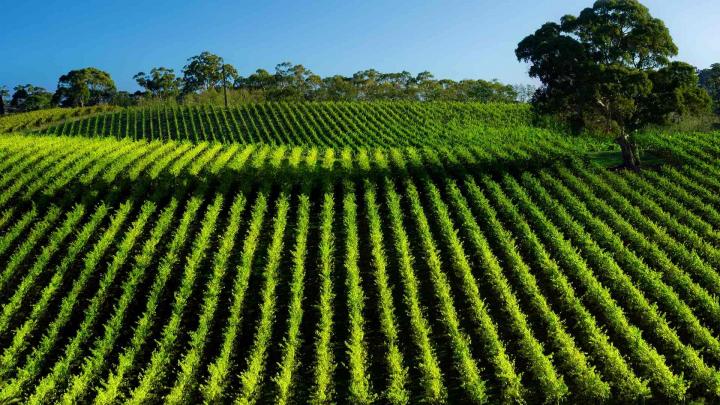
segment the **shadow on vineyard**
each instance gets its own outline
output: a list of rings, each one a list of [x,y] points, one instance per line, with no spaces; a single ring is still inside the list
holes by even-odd
[[[376,181],[391,177],[402,183],[404,177],[430,176],[434,178],[441,179],[449,175],[456,176],[481,173],[500,177],[505,174],[517,174],[529,171],[537,171],[564,162],[569,162],[577,157],[568,156],[561,151],[551,151],[539,156],[482,156],[470,162],[457,159],[440,160],[438,159],[409,161],[402,170],[393,165],[371,166],[360,166],[353,164],[349,167],[337,160],[331,166],[309,164],[305,162],[291,161],[292,157],[286,156],[271,164],[245,165],[241,167],[223,167],[211,172],[163,171],[155,173],[133,173],[118,171],[111,180],[99,176],[90,182],[80,177],[67,178],[61,187],[47,189],[37,188],[31,193],[17,194],[10,200],[14,205],[27,208],[35,206],[43,210],[53,204],[68,206],[76,203],[91,204],[95,201],[109,199],[112,205],[126,199],[139,201],[149,198],[164,198],[155,202],[163,202],[171,196],[182,198],[196,190],[212,191],[219,188],[227,192],[241,186],[246,189],[260,188],[299,190],[305,188],[315,191],[324,184],[350,180],[359,184],[364,180]],[[269,149],[252,152],[250,159],[258,156],[260,160]],[[412,153],[423,151],[411,149]],[[399,148],[396,153],[404,153]],[[368,159],[368,153],[363,158]]]
[[[0,398],[34,401],[89,400],[112,404],[121,398],[137,401],[224,402],[237,395],[268,403],[278,398],[327,400],[405,398],[409,401],[474,402],[483,399],[541,401],[562,399],[675,401],[679,398],[714,398],[720,364],[720,272],[720,226],[717,134],[644,134],[637,140],[660,159],[651,170],[636,172],[606,170],[613,157],[607,142],[595,137],[573,138],[547,129],[518,127],[515,134],[497,138],[469,135],[462,147],[429,140],[422,146],[335,148],[208,142],[152,142],[121,139],[8,134],[0,138],[0,314]]]

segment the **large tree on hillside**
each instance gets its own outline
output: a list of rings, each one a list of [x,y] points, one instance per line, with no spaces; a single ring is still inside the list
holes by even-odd
[[[680,62],[670,63],[670,58],[676,55],[678,50],[662,20],[652,17],[648,9],[636,0],[599,0],[576,16],[568,15],[562,17],[560,23],[549,22],[520,42],[516,50],[517,59],[530,63],[530,76],[537,78],[543,83],[533,96],[533,104],[539,112],[556,114],[565,119],[576,129],[589,126],[613,136],[621,147],[625,166],[637,170],[640,164],[638,151],[631,139],[631,133],[649,123],[661,123],[685,113],[694,113],[709,108],[709,97],[697,84],[697,76],[691,66]]]
[[[116,91],[116,86],[109,73],[103,71],[92,67],[81,69],[73,70],[60,77],[58,83],[58,87],[53,97],[53,103],[68,107],[81,106],[86,106],[109,103]]]

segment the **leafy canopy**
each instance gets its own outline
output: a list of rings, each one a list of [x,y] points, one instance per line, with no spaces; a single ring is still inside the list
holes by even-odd
[[[698,79],[691,65],[680,62],[670,62],[670,58],[677,54],[678,50],[665,24],[652,16],[647,8],[635,0],[599,0],[576,16],[568,15],[561,18],[560,23],[549,22],[520,42],[516,50],[517,59],[530,63],[529,75],[543,82],[533,97],[533,105],[542,113],[556,114],[565,119],[576,129],[588,127],[616,136],[650,123],[663,123],[684,114],[695,113],[707,110],[709,103],[708,95],[698,87]]]
[[[32,111],[51,107],[53,95],[43,88],[29,84],[24,85],[19,85],[15,87],[9,106],[15,110],[23,112]]]
[[[273,74],[261,68],[246,78],[241,77],[235,81],[235,89],[248,91],[269,100],[361,100],[365,101],[376,100],[456,101],[505,102],[515,102],[519,97],[519,89],[494,81],[476,80],[466,80],[456,81],[444,79],[438,81],[430,72],[424,71],[414,76],[408,71],[386,73],[371,69],[360,71],[349,77],[337,75],[322,78],[302,65],[294,65],[288,61],[277,65]]]
[[[188,59],[188,63],[183,69],[183,92],[188,93],[222,88],[224,82],[233,83],[238,77],[238,72],[231,64],[225,64],[223,58],[206,51]]]
[[[111,102],[116,91],[116,87],[114,82],[108,73],[92,67],[77,70],[73,70],[64,75],[59,78],[57,90],[53,97],[53,103],[67,107],[97,105]]]
[[[164,99],[177,96],[181,87],[182,83],[180,79],[176,77],[174,70],[163,67],[152,68],[149,74],[142,72],[137,73],[133,78],[142,87],[153,97]]]

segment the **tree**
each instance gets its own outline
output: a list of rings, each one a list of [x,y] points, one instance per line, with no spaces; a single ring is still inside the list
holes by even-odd
[[[6,113],[5,106],[5,98],[9,96],[9,91],[5,85],[0,85],[0,115],[4,115]]]
[[[312,98],[312,93],[321,87],[322,79],[311,71],[300,64],[294,65],[290,62],[284,62],[276,65],[273,84],[273,88],[270,92],[270,98],[278,100],[303,100]]]
[[[445,79],[437,81],[429,71],[423,71],[414,76],[407,71],[385,73],[372,69],[357,72],[350,77],[339,75],[322,78],[302,65],[297,65],[290,62],[283,62],[276,66],[274,74],[262,69],[257,70],[246,78],[240,77],[235,80],[234,89],[247,92],[239,99],[246,100],[266,99],[273,100],[324,100],[328,101],[353,100],[471,101],[480,102],[518,102],[520,95],[515,87],[503,84],[496,80],[489,81],[481,80],[463,80],[458,82]],[[208,99],[216,99],[213,94]],[[197,101],[203,98],[193,97]]]
[[[158,67],[151,70],[149,75],[143,72],[138,73],[132,78],[153,97],[164,99],[178,96],[181,83],[180,79],[176,77],[174,70],[163,67]]]
[[[517,95],[516,100],[521,103],[528,103],[532,101],[533,94],[537,91],[537,87],[529,84],[518,84],[512,86],[514,90]]]
[[[648,74],[654,91],[641,103],[641,117],[644,122],[666,123],[672,121],[678,121],[682,116],[693,115],[697,116],[708,112],[711,100],[707,92],[699,86],[699,80],[696,69],[687,63],[679,62],[672,62],[666,66]]]
[[[715,105],[715,111],[720,114],[720,63],[716,63],[711,65],[708,69],[699,70],[699,78],[700,86],[706,90],[712,99]]]
[[[518,96],[513,86],[500,83],[497,79],[491,81],[479,80],[464,80],[460,83],[466,86],[466,96],[468,100],[483,102],[515,102]]]
[[[378,83],[381,73],[374,69],[368,69],[368,70],[356,72],[352,77],[352,82],[358,90],[358,98],[361,100],[371,100],[376,99],[379,92],[377,89],[379,85]]]
[[[538,112],[555,114],[569,122],[574,129],[592,127],[614,137],[621,148],[625,167],[637,170],[640,165],[639,154],[630,134],[648,123],[662,123],[670,116],[699,111],[708,108],[708,97],[692,89],[694,78],[688,74],[685,64],[670,64],[670,58],[676,55],[678,50],[663,22],[652,17],[648,9],[635,0],[599,0],[576,16],[566,15],[557,23],[549,22],[520,42],[516,50],[518,60],[530,63],[529,75],[543,82],[533,97],[533,104]],[[661,109],[651,105],[661,100],[665,103]]]
[[[442,91],[442,88],[431,72],[427,71],[422,71],[414,79],[414,83],[416,91],[416,99],[423,101],[436,100],[438,96],[438,93]]]
[[[188,58],[188,63],[183,69],[183,92],[187,94],[193,92],[206,91],[210,89],[218,89],[222,88],[224,83],[228,82],[233,83],[239,76],[236,69],[231,65],[225,64],[223,58],[206,51],[199,55]]]
[[[240,78],[235,81],[235,87],[240,89],[243,88],[254,91],[259,91],[266,92],[271,90],[275,85],[275,76],[271,74],[265,69],[257,69],[256,72],[245,78]]]
[[[53,103],[67,107],[74,106],[86,106],[109,103],[116,91],[116,87],[114,82],[108,73],[92,67],[77,70],[73,70],[60,77],[58,83],[58,87],[53,97]]]
[[[124,107],[128,107],[132,106],[137,105],[137,101],[142,97],[142,94],[132,94],[126,91],[117,91],[113,96],[110,104],[117,106]]]
[[[358,92],[356,87],[353,84],[350,78],[339,75],[323,78],[321,88],[315,93],[315,98],[319,100],[324,100],[347,101],[356,100]]]
[[[37,110],[51,107],[52,98],[52,94],[42,87],[34,86],[30,84],[16,86],[9,105],[16,111],[24,112]]]

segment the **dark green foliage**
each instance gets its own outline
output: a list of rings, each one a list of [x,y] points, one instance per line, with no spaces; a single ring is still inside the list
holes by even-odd
[[[704,69],[699,71],[700,86],[706,90],[714,102],[715,111],[720,114],[720,63],[715,63],[710,66],[710,68]]]
[[[535,94],[533,103],[538,112],[555,114],[569,122],[574,129],[589,128],[615,137],[622,149],[625,165],[632,168],[640,166],[639,156],[629,137],[629,133],[651,123],[663,123],[683,115],[700,113],[706,110],[710,101],[705,92],[697,87],[697,75],[689,65],[679,62],[670,63],[670,58],[676,55],[678,50],[663,22],[651,16],[648,9],[636,0],[599,0],[576,16],[566,14],[559,23],[546,23],[534,33],[521,41],[516,50],[517,59],[530,63],[530,75],[540,80],[543,85]]]
[[[12,109],[18,112],[25,112],[49,108],[51,105],[53,95],[45,90],[46,89],[29,84],[16,86],[9,105]]]
[[[58,79],[58,86],[53,98],[53,103],[66,107],[78,107],[90,106],[109,103],[116,91],[116,87],[114,82],[108,73],[93,67],[76,70],[72,70]]]
[[[190,93],[221,88],[225,82],[233,82],[238,76],[236,69],[231,65],[225,64],[223,58],[206,51],[188,59],[188,63],[183,69],[183,93]],[[169,80],[169,72],[165,71],[159,76]]]
[[[170,69],[163,67],[153,68],[152,69],[149,74],[142,72],[137,73],[133,78],[142,87],[146,89],[146,93],[153,97],[164,99],[172,98],[178,95],[182,83],[181,79],[176,77],[173,69]]]
[[[357,72],[348,77],[337,75],[322,78],[302,65],[294,65],[288,61],[277,65],[274,75],[263,69],[259,69],[246,78],[240,77],[235,82],[235,89],[246,91],[260,99],[282,101],[316,100],[321,101],[347,101],[360,100],[364,101],[383,100],[446,101],[500,102],[511,103],[519,100],[519,91],[524,89],[503,84],[497,81],[473,80],[469,79],[458,81],[444,79],[438,80],[427,70],[414,76],[409,72],[385,73],[372,69]]]
[[[645,122],[663,124],[679,121],[683,116],[698,116],[710,112],[711,100],[707,91],[699,86],[698,77],[694,67],[682,62],[673,62],[655,71],[649,72],[649,78],[652,83],[653,90],[642,103],[641,121]]]

